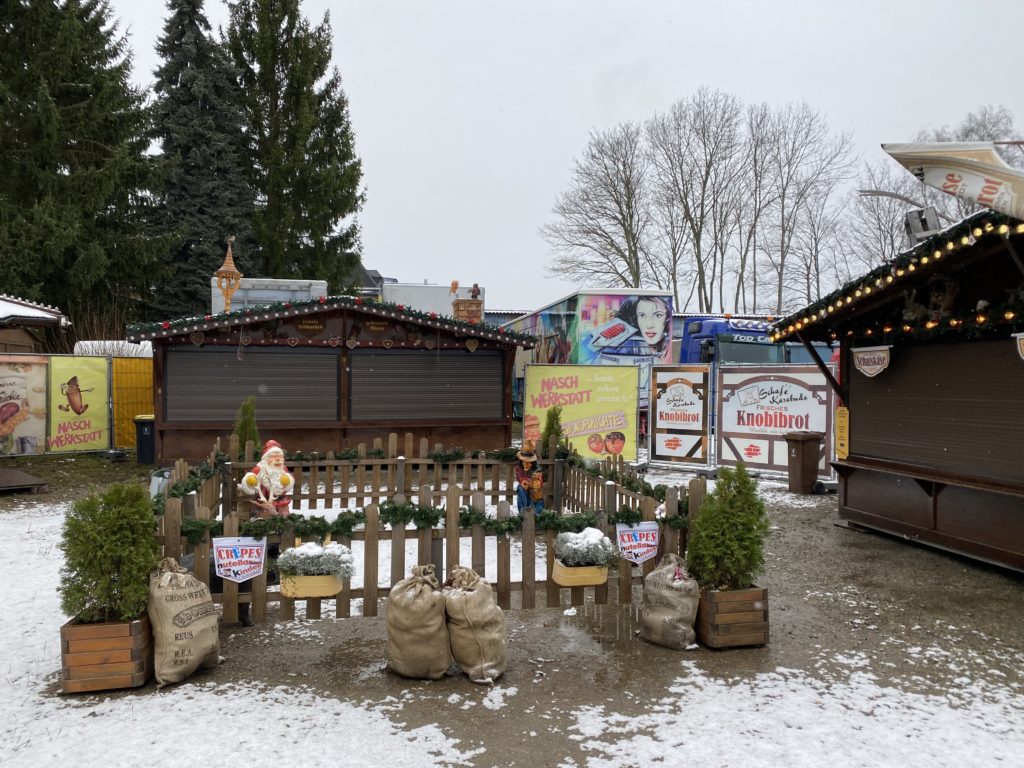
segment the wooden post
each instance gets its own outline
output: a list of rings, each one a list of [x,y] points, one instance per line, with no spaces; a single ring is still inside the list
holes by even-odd
[[[506,536],[498,538],[497,545],[497,602],[502,609],[508,610],[511,604],[510,595],[510,537]],[[510,510],[508,502],[502,501],[497,504],[496,519],[501,520],[508,520],[510,516]]]
[[[445,533],[446,561],[444,575],[444,581],[451,575],[453,569],[460,564],[460,537],[459,520],[461,496],[459,486],[449,483],[446,506],[446,528]]]
[[[599,516],[599,529],[607,535],[609,534],[609,515],[614,513],[617,499],[617,485],[611,481],[606,481],[602,487],[603,496],[601,502],[601,510]],[[608,604],[608,583],[595,587],[595,604]],[[622,570],[624,561],[619,561],[618,569]],[[624,566],[629,570],[628,561]],[[614,532],[611,537],[614,542]]]
[[[472,527],[471,534],[471,561],[473,570],[482,578],[486,578],[486,536],[484,526],[477,524]],[[471,506],[475,509],[484,512],[486,505],[486,500],[483,492],[477,491],[471,498]]]
[[[536,608],[536,527],[535,515],[532,509],[528,509],[523,512],[521,539],[521,554],[522,558],[521,571],[522,575],[521,584],[521,608],[526,609]]]
[[[553,571],[555,558],[554,549],[554,543],[556,536],[555,532],[550,529],[546,529],[544,536],[546,551],[546,607],[559,607],[561,603],[561,587],[553,581]]]
[[[181,538],[182,504],[181,498],[167,498],[165,503],[164,524],[164,557],[173,557],[177,561],[181,559]]]
[[[365,510],[366,520],[364,546],[364,581],[363,616],[377,616],[378,586],[377,587],[378,573],[379,519],[379,510],[377,504],[369,504]]]
[[[223,618],[224,624],[236,624],[239,620],[238,599],[239,585],[235,582],[223,579]],[[228,537],[237,537],[239,529],[239,520],[241,516],[248,516],[244,501],[239,501],[238,506],[226,514],[223,521],[223,536]]]
[[[417,553],[417,565],[426,565],[432,562],[432,530],[428,528],[420,528],[417,533],[418,542]],[[428,507],[433,508],[433,488],[428,485],[421,485],[419,489],[419,505],[423,507]]]
[[[388,436],[388,444],[386,456],[387,458],[392,459],[398,455],[398,434],[391,432]]]
[[[406,459],[403,455],[396,458],[396,465],[395,469],[396,477],[395,484],[396,492],[396,496],[405,494],[406,482]]]
[[[655,499],[646,496],[641,503],[642,520],[647,522],[656,520],[656,511],[657,503]],[[644,562],[641,567],[642,576],[645,577],[654,570],[657,565],[657,556]]]
[[[393,523],[391,527],[391,565],[390,586],[393,586],[403,579],[405,571],[406,537],[406,527],[404,523]],[[392,500],[395,505],[403,505],[407,501],[404,494],[399,493],[394,496]]]
[[[565,462],[557,458],[553,460],[552,487],[553,509],[558,512],[563,512],[563,485],[565,473]]]
[[[181,499],[182,520],[194,520],[196,516],[197,499],[197,495],[196,491],[191,491],[183,497]]]
[[[209,573],[210,555],[211,551],[210,532],[206,531],[203,540],[194,547],[194,576],[208,587],[210,582]],[[196,510],[196,519],[203,521],[211,519],[211,513],[209,507],[201,506]]]
[[[344,579],[341,592],[337,595],[335,605],[335,619],[349,617],[351,613],[351,579]],[[352,538],[339,536],[337,540],[342,545],[352,549]]]
[[[678,492],[678,486],[672,486],[666,489],[665,508],[665,518],[664,533],[659,551],[659,558],[667,553],[684,554],[680,547],[680,530],[669,525],[669,521],[679,515]]]

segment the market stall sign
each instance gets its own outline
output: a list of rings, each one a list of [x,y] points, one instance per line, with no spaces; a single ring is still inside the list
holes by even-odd
[[[853,359],[855,368],[866,376],[871,377],[877,376],[888,367],[890,360],[890,353],[891,345],[884,346],[857,348],[852,349]]]

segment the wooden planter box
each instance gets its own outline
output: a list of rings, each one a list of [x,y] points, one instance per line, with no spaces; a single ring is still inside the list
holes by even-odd
[[[148,614],[143,614],[140,618],[129,622],[82,623],[73,618],[61,627],[62,675],[62,689],[65,694],[135,687],[145,684],[153,674],[154,660],[152,633]]]
[[[765,645],[769,639],[768,589],[755,587],[743,590],[703,591],[699,602],[696,626],[698,640],[704,645],[713,648]]]
[[[282,596],[289,598],[322,598],[335,597],[342,589],[342,580],[335,575],[325,575],[281,576],[280,585],[280,592]]]
[[[564,566],[560,560],[555,559],[552,574],[552,578],[555,583],[564,587],[573,587],[596,586],[606,583],[608,578],[608,566]]]

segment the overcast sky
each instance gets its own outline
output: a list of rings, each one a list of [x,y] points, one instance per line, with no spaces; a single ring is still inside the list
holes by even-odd
[[[538,234],[593,129],[606,129],[627,121],[643,121],[705,85],[731,92],[745,101],[775,104],[801,100],[827,115],[834,130],[851,130],[861,158],[883,158],[879,143],[910,140],[919,129],[955,123],[983,104],[1003,104],[1013,112],[1018,128],[1024,127],[1024,91],[1019,86],[1024,3],[1019,0],[927,1],[777,2],[603,2],[598,0],[494,2],[433,0],[302,0],[304,15],[317,22],[329,9],[334,37],[334,61],[341,71],[364,173],[368,201],[361,215],[364,265],[403,282],[479,284],[485,288],[487,309],[533,309],[580,287],[544,276],[550,250]],[[109,0],[134,48],[137,82],[150,84],[166,10],[161,0]],[[206,12],[215,28],[228,17],[222,1],[207,0]]]

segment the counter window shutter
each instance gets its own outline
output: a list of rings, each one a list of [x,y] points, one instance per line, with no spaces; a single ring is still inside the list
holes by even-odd
[[[350,357],[351,421],[395,420],[478,419],[502,418],[504,405],[503,354],[496,350],[478,350],[472,353],[460,350],[431,351],[427,350],[353,350]]]
[[[166,422],[215,422],[234,423],[239,406],[250,395],[256,396],[256,422],[275,420],[321,420],[335,422],[339,419],[338,384],[339,352],[335,350],[252,349],[242,347],[241,361],[235,348],[185,349],[169,348],[166,356],[165,417]]]

